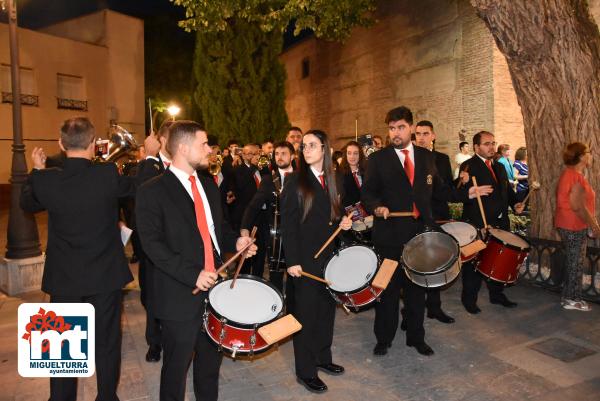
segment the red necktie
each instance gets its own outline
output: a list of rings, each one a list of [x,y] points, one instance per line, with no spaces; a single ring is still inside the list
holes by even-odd
[[[319,176],[319,179],[323,189],[325,189],[325,184],[324,175],[322,172]]]
[[[218,187],[219,181],[218,175],[214,175],[213,178],[215,182],[217,185]]]
[[[215,270],[212,242],[206,218],[205,210],[203,204],[196,182],[196,178],[190,175],[189,179],[191,183],[196,217],[196,222],[203,242],[204,254],[204,269],[210,272],[214,272]]]
[[[254,180],[257,188],[259,187],[260,183],[260,181],[257,175],[258,172],[256,170],[253,175]]]
[[[496,183],[498,182],[497,178],[493,170],[492,165],[490,160],[486,160],[485,163],[491,174],[493,178]]]
[[[353,177],[356,184],[359,189],[361,188],[360,180],[358,178],[358,172],[353,172]]]
[[[404,149],[400,151],[402,151],[404,155],[404,168],[411,185],[412,186],[414,182],[414,168],[413,163],[410,158],[409,151],[408,149]],[[416,219],[419,215],[420,214],[417,208],[415,203],[413,201],[413,213],[415,214],[414,218]]]
[[[169,167],[171,163],[172,162],[166,161],[163,162],[165,169]]]

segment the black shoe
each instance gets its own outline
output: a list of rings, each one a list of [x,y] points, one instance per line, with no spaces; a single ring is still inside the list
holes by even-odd
[[[150,346],[147,352],[145,357],[147,362],[156,362],[160,361],[161,357],[161,351],[162,351],[160,346],[152,345],[154,346]]]
[[[435,312],[429,312],[427,313],[427,317],[431,319],[435,319],[443,323],[450,324],[454,323],[455,322],[454,318],[448,315],[442,310],[441,309]]]
[[[373,351],[374,356],[375,355],[382,356],[387,354],[388,350],[391,346],[391,343],[380,343],[378,342],[375,347]]]
[[[327,385],[317,376],[313,378],[303,378],[297,377],[297,382],[301,384],[308,390],[315,393],[322,393],[327,391]]]
[[[406,331],[407,329],[407,324],[405,319],[403,318],[400,325],[400,329],[403,331]]]
[[[467,312],[468,312],[471,314],[477,314],[481,312],[481,309],[475,304],[469,304],[463,303],[463,305]]]
[[[418,353],[426,356],[430,356],[434,354],[433,350],[429,345],[424,342],[419,343],[415,343],[407,342],[406,345],[410,347],[415,347]]]
[[[329,364],[325,364],[317,365],[317,369],[318,368],[329,374],[335,375],[339,375],[343,374],[345,370],[343,366],[332,363],[327,363]]]
[[[510,301],[505,295],[503,298],[495,299],[490,299],[490,303],[494,304],[498,304],[508,308],[513,308],[517,307],[518,304],[515,302]]]

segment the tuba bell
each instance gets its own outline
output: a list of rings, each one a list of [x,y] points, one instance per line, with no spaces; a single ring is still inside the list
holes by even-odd
[[[116,162],[118,159],[132,151],[138,150],[139,146],[132,134],[119,125],[112,124],[109,131],[110,137],[110,141],[108,150],[108,154],[105,158],[105,161],[112,162]]]
[[[258,160],[257,165],[258,169],[261,170],[269,166],[271,162],[268,156],[264,155],[261,155]]]
[[[221,154],[214,155],[216,156],[210,158],[209,164],[208,171],[211,175],[215,176],[219,174],[221,170],[223,161],[223,158]]]

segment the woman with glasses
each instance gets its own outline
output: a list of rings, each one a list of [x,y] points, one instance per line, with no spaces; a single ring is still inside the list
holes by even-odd
[[[575,142],[568,145],[563,152],[563,160],[566,167],[563,171],[557,185],[556,197],[555,225],[563,243],[566,254],[567,275],[563,287],[561,304],[564,309],[586,311],[591,310],[590,306],[582,299],[582,283],[583,267],[586,251],[587,240],[586,236],[588,227],[592,229],[596,237],[600,237],[600,227],[595,216],[595,193],[584,175],[585,170],[592,164],[591,152],[585,144]]]
[[[329,142],[325,132],[317,130],[310,130],[303,135],[300,149],[298,170],[288,177],[281,197],[281,229],[288,274],[294,280],[295,316],[302,325],[302,330],[295,335],[293,341],[297,380],[310,391],[320,393],[327,390],[327,386],[317,375],[318,368],[329,374],[338,375],[344,373],[344,368],[333,363],[331,350],[336,304],[324,284],[301,275],[303,271],[323,278],[324,264],[335,249],[331,243],[315,260],[314,256],[339,225],[344,230],[351,228],[351,220],[343,215],[340,194],[341,189],[333,169]]]

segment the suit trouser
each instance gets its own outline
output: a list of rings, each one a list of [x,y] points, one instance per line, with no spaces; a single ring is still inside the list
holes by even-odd
[[[399,264],[388,286],[383,292],[379,301],[375,305],[375,314],[374,331],[378,343],[391,343],[395,336],[398,326],[400,309],[399,302],[402,289],[404,300],[405,317],[407,324],[407,330],[406,341],[412,343],[423,343],[425,333],[423,328],[425,301],[425,289],[413,283],[406,275],[401,264]],[[405,229],[406,237],[399,240],[398,245],[391,247],[377,247],[377,251],[382,258],[387,258],[400,262],[403,247],[405,243],[417,234],[423,228],[421,223],[407,220]]]
[[[162,336],[163,360],[160,382],[160,401],[183,401],[185,397],[185,392],[187,373],[190,364],[193,360],[193,382],[196,401],[209,401],[217,400],[218,396],[219,371],[222,359],[222,355],[210,341],[207,335],[201,329],[203,316],[199,315],[192,319],[187,321],[160,320],[163,330]]]
[[[438,288],[431,288],[426,290],[426,308],[429,313],[435,313],[441,311],[441,290]]]
[[[295,303],[294,308],[294,315],[303,327],[293,338],[296,375],[302,378],[312,378],[317,376],[317,365],[332,363],[331,348],[333,337],[336,304],[333,298],[322,284],[314,282],[301,278],[293,278]]]
[[[462,282],[463,286],[462,290],[461,299],[463,303],[468,306],[474,306],[476,303],[483,278],[482,274],[475,270],[474,261],[470,261],[463,264],[462,269]],[[490,301],[499,301],[505,298],[503,292],[504,288],[503,284],[490,280],[486,280],[486,284],[488,288]]]
[[[152,267],[148,262],[147,255],[143,254],[138,254],[139,258],[139,271],[140,299],[146,311],[146,318],[145,335],[146,341],[149,346],[160,346],[161,342],[161,328],[159,320],[154,315],[151,305],[156,301],[152,299],[152,291],[147,288],[151,285],[152,271],[151,272]]]
[[[91,303],[95,309],[95,349],[97,388],[97,394],[96,401],[118,401],[117,390],[120,374],[121,352],[121,321],[122,291],[121,289],[110,292],[91,296],[77,296],[51,295],[50,302],[55,303]],[[77,397],[77,378],[50,378],[50,401],[75,401]]]

